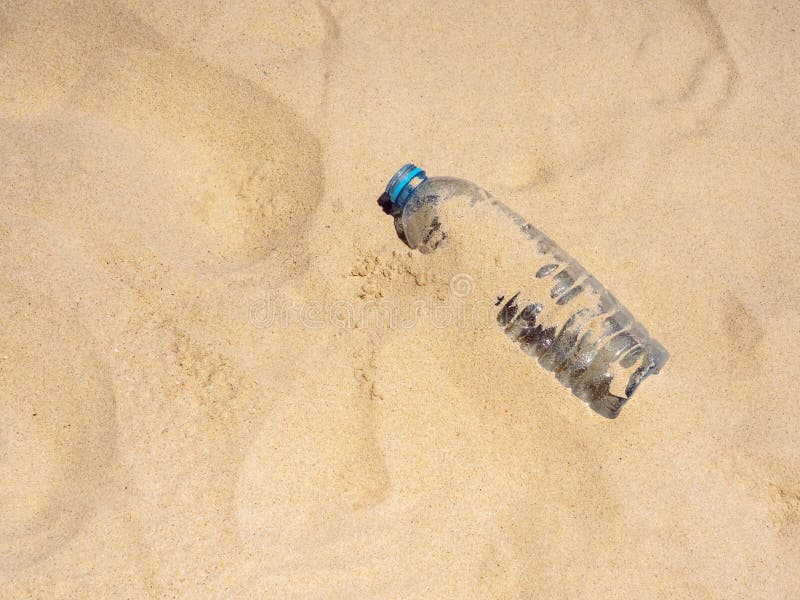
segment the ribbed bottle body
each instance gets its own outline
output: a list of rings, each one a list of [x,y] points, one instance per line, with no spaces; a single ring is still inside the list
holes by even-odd
[[[489,223],[500,232],[491,244],[513,254],[510,270],[494,274],[483,265],[465,265],[476,273],[488,273],[497,307],[497,322],[508,336],[597,412],[609,418],[614,418],[645,377],[659,372],[669,355],[609,292],[576,261],[539,230],[485,191],[469,182],[453,178],[433,177],[421,183],[405,205],[400,217],[403,231],[410,246],[427,253],[456,242],[474,264],[482,260],[481,245],[488,245],[480,230]]]

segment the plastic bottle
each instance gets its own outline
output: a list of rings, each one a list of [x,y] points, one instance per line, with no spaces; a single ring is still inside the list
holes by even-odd
[[[386,188],[399,231],[410,247],[429,253],[454,242],[454,235],[475,239],[458,239],[461,249],[481,244],[499,247],[513,255],[513,268],[504,277],[513,281],[498,281],[492,285],[511,289],[497,289],[498,323],[509,337],[543,366],[554,373],[558,380],[599,414],[614,419],[645,377],[658,373],[668,358],[668,353],[595,278],[539,230],[473,183],[452,177],[428,177],[421,168],[407,163],[392,178]],[[490,219],[500,234],[490,244],[476,234]],[[482,259],[477,251],[472,258],[473,263]]]

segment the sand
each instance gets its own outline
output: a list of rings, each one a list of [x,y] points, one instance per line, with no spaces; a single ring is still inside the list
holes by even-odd
[[[798,71],[800,11],[796,3],[663,2],[650,7],[612,2],[527,3],[327,2],[312,3],[4,2],[0,15],[0,597],[268,597],[485,598],[800,597],[800,407],[795,398],[800,361],[800,286],[797,275],[800,181]],[[477,181],[554,239],[610,289],[672,354],[665,370],[645,383],[614,422],[597,416],[495,330],[445,319],[464,302],[435,260],[406,248],[376,202],[393,171],[411,159],[434,173]]]

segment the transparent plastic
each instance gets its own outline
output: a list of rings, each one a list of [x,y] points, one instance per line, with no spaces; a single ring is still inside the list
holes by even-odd
[[[668,353],[594,277],[538,229],[473,183],[450,177],[426,177],[423,171],[414,181],[402,183],[403,177],[395,176],[386,191],[392,196],[404,198],[402,207],[395,204],[397,226],[409,246],[425,253],[433,252],[446,242],[452,230],[443,207],[448,203],[462,203],[468,210],[479,206],[496,211],[508,222],[508,235],[503,244],[508,252],[520,253],[514,259],[526,269],[520,287],[498,294],[497,322],[522,350],[537,359],[541,366],[554,373],[558,380],[598,413],[613,419],[647,376],[658,373],[668,359]],[[473,223],[466,227],[457,227],[458,235],[467,235],[482,223]],[[411,165],[406,165],[398,174],[409,173]],[[479,211],[463,210],[460,215],[468,215]],[[459,240],[463,244],[471,244],[471,240]]]

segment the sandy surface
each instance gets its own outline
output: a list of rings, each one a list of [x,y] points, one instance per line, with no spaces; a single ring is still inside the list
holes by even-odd
[[[796,381],[800,372],[800,241],[799,99],[800,11],[795,2],[660,2],[649,8],[611,1],[542,3],[310,2],[64,3],[10,1],[0,5],[0,597],[205,596],[435,598],[615,597],[800,598],[800,413]],[[439,323],[432,307],[458,302],[434,260],[407,250],[376,202],[393,170],[411,159],[429,171],[474,179],[549,234],[603,282],[672,354],[665,371],[645,382],[615,422],[597,416],[494,329]],[[420,309],[401,326],[369,311],[378,302]]]

